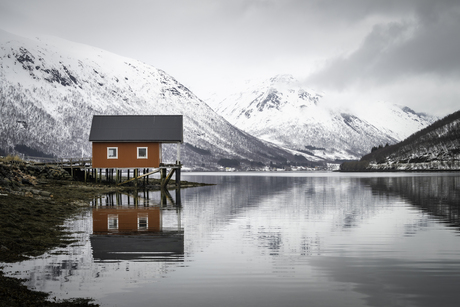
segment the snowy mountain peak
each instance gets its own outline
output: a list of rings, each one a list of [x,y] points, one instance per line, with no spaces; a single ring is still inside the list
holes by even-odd
[[[279,74],[269,79],[271,84],[277,85],[282,84],[291,84],[297,82],[297,81],[292,75],[288,74]]]
[[[385,103],[373,103],[352,112],[345,107],[333,110],[320,104],[322,96],[314,91],[305,88],[290,75],[278,75],[229,96],[224,100],[212,103],[216,111],[237,127],[255,136],[293,150],[297,150],[322,159],[350,159],[357,158],[368,151],[377,144],[393,143],[402,139],[433,122],[435,118],[423,114],[419,114],[408,108]],[[316,152],[310,148],[321,148]]]

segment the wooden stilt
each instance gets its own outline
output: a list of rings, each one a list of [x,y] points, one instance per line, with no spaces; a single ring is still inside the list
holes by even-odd
[[[180,189],[181,175],[181,169],[180,167],[176,169],[176,173],[175,177],[176,183],[176,187]]]
[[[176,201],[176,205],[177,207],[181,207],[181,192],[180,188],[179,188],[175,190]]]
[[[166,178],[166,170],[165,168],[161,168],[160,171],[160,184],[162,188],[164,186],[164,182]]]
[[[165,191],[165,189],[161,189],[161,207],[167,207],[167,197]]]
[[[162,189],[166,187],[170,180],[172,176],[176,170],[177,169],[173,168],[168,175],[162,182],[161,187]]]

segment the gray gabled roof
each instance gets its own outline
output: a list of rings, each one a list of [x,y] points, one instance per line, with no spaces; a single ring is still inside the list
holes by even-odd
[[[183,142],[183,115],[95,115],[93,117],[89,141],[115,142]]]

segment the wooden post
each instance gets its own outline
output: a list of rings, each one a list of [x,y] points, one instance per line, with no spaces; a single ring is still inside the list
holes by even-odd
[[[135,186],[137,189],[138,185],[138,169],[134,169],[134,178],[136,178],[135,181]]]
[[[172,176],[176,170],[175,168],[171,168],[171,170],[167,177],[162,180],[161,183],[161,188],[167,189],[167,186]]]
[[[181,207],[181,193],[180,188],[179,188],[175,190],[176,201],[176,205],[177,207]]]
[[[161,189],[161,207],[167,207],[167,198],[166,193],[164,189]]]
[[[181,177],[181,171],[180,164],[176,170],[175,178],[176,182],[176,187],[180,189],[181,183],[180,185]]]
[[[166,170],[165,168],[161,168],[160,171],[160,185],[163,186],[163,184],[166,178]]]

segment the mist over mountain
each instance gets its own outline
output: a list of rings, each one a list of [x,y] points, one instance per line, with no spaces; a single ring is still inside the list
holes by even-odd
[[[382,102],[373,102],[359,108],[352,109],[345,106],[330,106],[324,102],[323,94],[310,89],[306,88],[290,75],[279,75],[272,78],[258,82],[249,82],[245,88],[223,98],[213,97],[206,101],[221,115],[237,127],[261,139],[272,142],[286,148],[311,154],[312,159],[355,159],[360,157],[377,144],[396,143],[413,133],[431,124],[437,118],[421,113],[417,113],[409,108]]]
[[[30,151],[60,157],[91,157],[91,145],[88,139],[92,116],[102,114],[112,115],[121,114],[159,114],[182,114],[184,118],[184,143],[181,147],[181,160],[188,166],[217,166],[216,162],[223,157],[266,164],[271,162],[290,161],[295,160],[295,155],[254,137],[231,125],[183,85],[165,72],[150,65],[96,48],[55,38],[45,38],[27,39],[0,30],[0,129],[0,150],[8,154],[26,148]],[[176,149],[170,150],[165,145],[164,160],[175,161]]]

